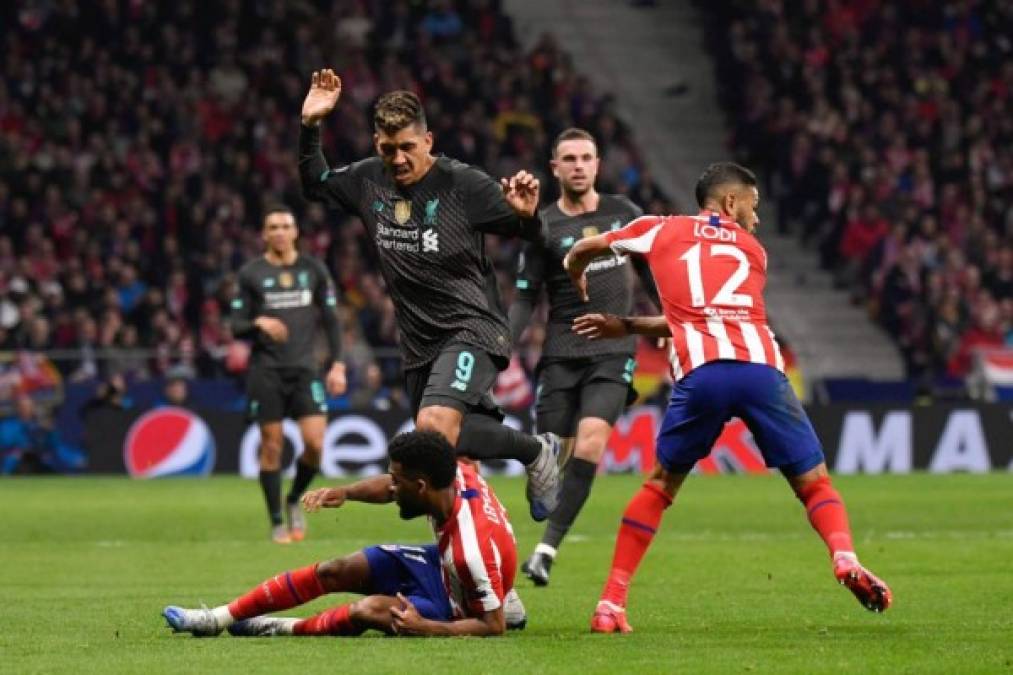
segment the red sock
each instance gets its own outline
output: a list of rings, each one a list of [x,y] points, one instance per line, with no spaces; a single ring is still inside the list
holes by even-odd
[[[280,574],[265,581],[228,605],[229,612],[237,621],[267,613],[287,609],[302,604],[327,593],[316,574],[316,564],[309,566]]]
[[[661,489],[649,483],[645,483],[629,502],[623,515],[616,541],[611,570],[601,598],[625,607],[630,580],[652,541],[661,520],[664,510],[672,504],[672,499]]]
[[[314,616],[298,622],[293,628],[293,634],[303,636],[353,636],[361,634],[364,630],[354,625],[350,615],[350,605],[344,605],[324,611]]]
[[[797,491],[797,496],[805,507],[810,523],[827,545],[831,556],[839,552],[853,552],[854,548],[847,513],[843,502],[839,494],[833,487],[828,477],[821,477]]]

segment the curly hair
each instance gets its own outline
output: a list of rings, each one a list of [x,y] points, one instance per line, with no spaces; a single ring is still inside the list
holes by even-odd
[[[374,109],[374,128],[390,135],[412,125],[420,125],[424,130],[427,126],[425,113],[421,102],[417,95],[404,89],[383,94],[378,100]]]
[[[446,488],[453,483],[457,470],[456,454],[446,437],[437,432],[417,430],[396,435],[391,441],[388,448],[389,460],[398,462],[406,474],[424,478],[436,489]]]

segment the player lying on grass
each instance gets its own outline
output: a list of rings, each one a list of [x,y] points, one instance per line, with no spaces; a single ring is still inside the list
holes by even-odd
[[[396,501],[404,520],[428,515],[438,543],[418,546],[385,545],[369,547],[354,554],[278,574],[227,604],[210,609],[189,609],[169,605],[161,613],[175,632],[188,632],[196,636],[214,636],[227,629],[234,636],[356,636],[369,629],[400,635],[485,636],[502,634],[506,628],[522,628],[527,618],[513,587],[516,565],[516,544],[507,514],[490,486],[468,464],[458,463],[449,442],[438,432],[414,431],[396,436],[389,445],[390,472],[346,486],[316,489],[302,497],[306,511],[339,507],[349,500],[380,504]],[[332,591],[365,595],[358,601],[332,608],[306,619],[262,616],[303,604]]]
[[[694,464],[708,455],[726,421],[735,415],[743,420],[752,433],[767,465],[779,469],[803,504],[811,524],[830,550],[835,577],[851,590],[865,608],[881,612],[891,605],[891,593],[887,585],[862,566],[855,553],[846,509],[828,474],[821,444],[783,372],[783,360],[767,320],[762,292],[766,281],[767,254],[754,234],[758,221],[755,210],[759,201],[756,177],[748,170],[731,162],[709,166],[697,183],[696,196],[702,211],[694,216],[644,216],[621,229],[578,241],[563,262],[581,296],[587,298],[586,266],[598,255],[627,253],[646,257],[661,298],[665,321],[585,317],[576,319],[574,330],[589,337],[620,337],[632,332],[672,337],[672,367],[675,386],[656,442],[658,467],[625,509],[616,541],[611,571],[592,621],[592,632],[630,632],[625,610],[629,585],[667,510]]]

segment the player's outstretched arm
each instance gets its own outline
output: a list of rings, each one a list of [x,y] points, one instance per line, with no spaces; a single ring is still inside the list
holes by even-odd
[[[580,316],[573,320],[572,331],[590,340],[609,339],[621,338],[633,334],[659,338],[671,337],[670,329],[663,315],[644,317],[622,317],[610,314],[593,313]]]
[[[450,622],[433,621],[422,617],[412,603],[399,592],[397,598],[400,602],[391,607],[392,625],[397,635],[424,636],[490,636],[501,635],[505,632],[506,624],[502,607],[484,613],[479,617],[472,617]]]
[[[305,493],[302,498],[303,508],[308,512],[315,512],[323,508],[337,508],[341,506],[347,501],[355,501],[367,503],[384,504],[394,501],[393,480],[391,474],[384,474],[367,478],[349,485],[330,488],[321,488]]]
[[[303,104],[299,137],[298,166],[303,196],[309,201],[321,202],[329,206],[355,213],[359,187],[357,178],[346,168],[331,170],[322,152],[320,121],[335,108],[342,88],[340,79],[330,68],[313,73],[309,90]]]

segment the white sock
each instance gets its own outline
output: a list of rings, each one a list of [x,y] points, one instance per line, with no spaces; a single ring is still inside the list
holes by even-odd
[[[294,635],[294,626],[301,620],[296,618],[279,617],[277,620],[279,623],[279,634],[286,635]]]
[[[836,561],[841,558],[845,558],[857,563],[858,562],[858,558],[856,553],[852,551],[838,551],[833,555],[833,559],[836,563]]]
[[[553,547],[543,543],[538,543],[534,551],[535,554],[543,554],[549,557],[554,560],[557,553],[557,549]]]
[[[226,628],[236,621],[229,611],[227,605],[222,605],[217,607],[216,607],[211,610],[219,627]]]

